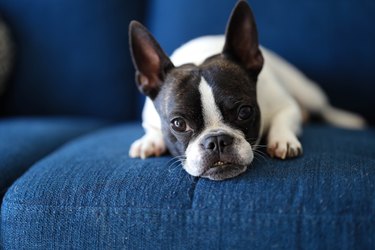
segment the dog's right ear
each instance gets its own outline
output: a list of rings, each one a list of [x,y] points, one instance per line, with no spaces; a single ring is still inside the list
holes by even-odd
[[[257,74],[261,71],[263,64],[264,59],[261,52],[259,48],[258,38],[258,34],[257,30],[254,16],[247,1],[243,0],[239,0],[233,10],[227,26],[225,46],[224,45],[223,53],[230,56],[236,60],[244,66],[248,70],[253,72]]]
[[[136,71],[136,82],[140,91],[152,99],[154,99],[158,93],[163,82],[164,82],[167,72],[174,67],[171,61],[151,34],[143,25],[136,21],[132,21],[129,26],[130,51]]]

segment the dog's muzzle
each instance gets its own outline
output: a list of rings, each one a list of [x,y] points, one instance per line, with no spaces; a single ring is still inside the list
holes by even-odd
[[[234,139],[231,135],[224,133],[219,134],[210,134],[203,138],[202,141],[201,146],[204,151],[204,156],[206,160],[206,169],[201,176],[207,178],[214,180],[221,180],[229,178],[236,176],[245,171],[247,167],[239,164],[235,156],[236,154],[233,147]]]

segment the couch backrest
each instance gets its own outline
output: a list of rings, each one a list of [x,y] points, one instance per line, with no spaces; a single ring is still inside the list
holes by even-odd
[[[320,84],[330,97],[332,103],[337,106],[362,113],[374,123],[375,119],[375,100],[373,96],[375,92],[375,35],[375,1],[363,0],[303,0],[299,1],[291,0],[248,0],[256,17],[261,43],[275,51],[299,67],[306,74]],[[236,1],[232,0],[219,1],[215,0],[192,0],[186,1],[164,0],[152,0],[148,22],[151,29],[165,50],[169,53],[184,42],[197,36],[209,34],[219,34],[224,32],[227,19]]]
[[[1,0],[0,11],[11,26],[15,37],[18,49],[18,58],[14,75],[7,92],[0,106],[3,114],[14,115],[88,115],[112,119],[132,119],[140,115],[140,99],[134,83],[134,70],[129,56],[127,31],[130,19],[144,20],[145,10],[147,18],[147,25],[168,53],[189,39],[202,35],[223,33],[230,13],[237,0],[191,0],[187,1],[165,0],[40,0],[36,1],[24,0]],[[375,82],[375,72],[372,68],[375,63],[375,30],[372,26],[375,22],[375,2],[367,0],[303,0],[299,1],[291,0],[249,0],[255,14],[262,44],[274,50],[299,67],[310,77],[319,82],[329,95],[334,105],[361,113],[375,123],[375,114],[372,110],[375,105]]]
[[[1,0],[0,5],[0,12],[8,22],[13,33],[17,48],[17,60],[14,73],[1,106],[3,114],[10,115],[81,115],[92,116],[110,119],[134,119],[138,113],[136,108],[138,96],[134,81],[134,70],[130,59],[128,47],[128,25],[131,19],[144,19],[145,1],[139,0],[39,0],[35,1],[25,0]]]

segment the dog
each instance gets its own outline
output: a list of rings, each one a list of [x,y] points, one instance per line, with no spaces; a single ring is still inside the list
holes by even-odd
[[[267,140],[267,151],[270,156],[281,159],[299,157],[303,152],[302,146],[298,138],[301,132],[304,114],[313,114],[318,115],[331,124],[348,128],[362,128],[366,123],[360,116],[332,107],[326,96],[316,83],[306,77],[296,68],[274,53],[259,45],[256,25],[253,14],[247,1],[239,0],[234,8],[228,22],[225,35],[200,37],[189,42],[177,49],[170,58],[165,54],[159,44],[145,27],[137,21],[132,21],[129,26],[130,49],[132,58],[136,71],[136,82],[140,91],[147,96],[143,112],[143,124],[145,135],[133,143],[129,152],[130,157],[144,158],[161,155],[169,151],[172,155],[183,158],[182,163],[184,169],[192,176],[208,178],[212,180],[222,180],[234,177],[244,172],[254,159],[254,153],[263,137]]]

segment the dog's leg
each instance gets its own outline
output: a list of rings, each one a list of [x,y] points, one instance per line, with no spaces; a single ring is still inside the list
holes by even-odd
[[[160,131],[156,131],[152,132],[147,133],[139,139],[133,142],[130,149],[129,154],[130,157],[135,158],[139,157],[140,158],[144,159],[153,156],[159,156],[166,152],[166,149],[165,144],[163,140],[163,137]]]
[[[284,107],[277,112],[274,116],[271,121],[269,130],[268,134],[268,138],[267,151],[271,157],[276,157],[282,159],[296,157],[302,154],[302,146],[297,137],[301,130],[301,123],[302,118],[300,109],[296,103],[291,103],[285,107]]]
[[[144,159],[148,157],[155,156],[160,156],[166,152],[166,146],[164,142],[163,136],[161,131],[160,118],[151,100],[147,97],[143,111],[143,122],[142,124],[146,134],[139,139],[133,142],[129,151],[129,156],[133,158],[137,158],[138,157]]]

